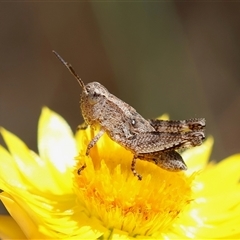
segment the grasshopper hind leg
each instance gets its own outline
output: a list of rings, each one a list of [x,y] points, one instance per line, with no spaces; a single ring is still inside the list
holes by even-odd
[[[155,159],[154,158],[154,163],[158,166],[166,170],[175,172],[185,170],[187,170],[187,166],[184,161],[180,154],[178,152],[174,151],[166,151],[168,152],[164,152],[160,153],[159,157]]]
[[[179,153],[173,150],[168,150],[170,151],[162,151],[151,153],[144,154],[140,154],[136,156],[134,156],[131,167],[131,169],[134,175],[138,177],[140,181],[142,179],[141,175],[138,174],[135,169],[136,161],[137,158],[143,160],[151,162],[155,164],[159,167],[165,170],[175,172],[185,170],[187,170],[187,166]]]

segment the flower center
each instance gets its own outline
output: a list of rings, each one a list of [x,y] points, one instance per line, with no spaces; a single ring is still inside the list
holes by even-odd
[[[191,187],[192,177],[188,177],[182,172],[168,172],[151,163],[141,160],[137,160],[136,170],[142,175],[143,179],[141,182],[132,173],[131,168],[132,154],[114,142],[104,135],[99,141],[96,146],[91,149],[89,158],[84,155],[85,149],[80,151],[80,155],[76,158],[78,161],[77,169],[81,167],[85,162],[86,168],[78,175],[76,169],[75,180],[75,188],[78,198],[78,206],[84,207],[89,216],[93,216],[100,220],[103,226],[109,229],[118,229],[126,232],[132,236],[140,235],[147,236],[153,236],[161,233],[171,226],[174,220],[189,202],[191,198]]]

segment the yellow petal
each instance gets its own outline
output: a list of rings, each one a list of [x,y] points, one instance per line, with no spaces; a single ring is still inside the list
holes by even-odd
[[[8,211],[17,223],[22,230],[24,235],[29,239],[30,238],[41,239],[45,237],[39,233],[38,228],[36,225],[28,215],[14,200],[9,194],[3,192],[0,194],[0,198],[3,203],[7,209]]]
[[[221,182],[221,180],[223,185],[236,186],[236,184],[239,184],[240,174],[240,154],[235,154],[225,159],[219,163],[214,166],[215,170],[213,170],[215,175],[220,177],[219,178],[220,182]]]
[[[10,156],[1,148],[0,157],[1,155],[1,165],[3,168],[2,170],[8,168],[10,174],[3,173],[2,178],[4,175],[5,182],[14,182],[16,184],[17,181],[19,181],[18,186],[25,187],[45,191],[49,191],[58,193],[63,191],[64,184],[62,185],[52,177],[53,173],[57,170],[51,171],[54,167],[49,165],[47,162],[40,159],[38,155],[32,151],[17,137],[13,134],[2,128],[1,127],[1,131],[3,138],[7,145],[12,156]],[[13,170],[9,170],[12,166]],[[17,169],[19,173],[15,173]]]
[[[77,154],[75,142],[73,134],[69,126],[65,120],[59,115],[46,107],[43,107],[41,115],[39,120],[38,131],[38,143],[39,153],[42,159],[46,159],[53,162],[54,166],[60,171],[65,172],[67,167],[72,167],[75,163],[74,158]]]
[[[239,187],[240,169],[240,154],[236,154],[224,160],[210,168],[208,168],[200,174],[197,180],[203,183],[204,184],[203,189],[200,193],[206,197],[209,196],[213,196],[217,194],[222,193],[224,192],[225,194],[229,191],[236,191],[237,184]],[[226,198],[228,197],[226,194]]]
[[[27,239],[25,235],[23,233],[21,229],[17,223],[16,223],[12,217],[8,216],[6,216],[0,215],[0,239],[4,240],[7,239]]]
[[[49,199],[38,196],[36,196],[28,192],[22,193],[20,197],[14,194],[10,195],[8,193],[2,192],[0,198],[9,212],[22,229],[24,233],[28,238],[39,239],[47,238],[48,239],[52,238],[57,239],[69,237],[69,238],[82,234],[79,236],[96,236],[96,238],[100,236],[102,231],[97,230],[100,227],[89,227],[95,223],[89,224],[90,218],[84,213],[76,212],[72,209],[75,204],[75,196],[48,196]]]
[[[42,113],[39,120],[38,133],[38,143],[39,153],[42,159],[43,159],[47,162],[51,162],[51,170],[53,175],[58,179],[58,183],[61,187],[64,192],[72,192],[72,166],[76,164],[74,158],[77,154],[76,143],[72,132],[69,126],[65,120],[60,116],[46,107],[42,108]]]
[[[165,114],[162,115],[157,118],[157,119],[162,120],[169,120],[169,115],[165,113]]]
[[[210,155],[212,150],[213,143],[213,139],[212,137],[208,137],[208,139],[200,146],[189,149],[184,152],[183,152],[182,156],[184,160],[187,165],[188,169],[186,172],[189,175],[196,171],[203,170],[206,166],[209,160]]]
[[[19,172],[17,165],[13,158],[5,148],[3,148],[0,144],[0,189],[7,191],[5,190],[7,190],[9,186],[22,188],[26,189],[26,188],[23,183],[24,181],[20,173]]]
[[[217,164],[213,165],[209,168],[208,167],[197,175],[193,189],[193,200],[188,210],[184,212],[180,219],[176,221],[174,230],[180,237],[187,233],[190,238],[211,238],[218,238],[229,239],[231,238],[240,239],[240,186],[239,182],[240,172],[240,155],[238,154],[230,157]]]

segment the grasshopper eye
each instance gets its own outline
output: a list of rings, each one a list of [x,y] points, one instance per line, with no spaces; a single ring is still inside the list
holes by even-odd
[[[89,93],[91,89],[92,88],[88,85],[87,84],[86,89],[87,93]]]
[[[136,125],[136,121],[137,120],[133,119],[131,121],[132,126],[135,126]]]
[[[97,97],[101,95],[100,94],[99,91],[94,91],[93,96],[93,97]]]

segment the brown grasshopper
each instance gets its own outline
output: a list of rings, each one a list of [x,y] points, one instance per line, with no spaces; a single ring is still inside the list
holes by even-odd
[[[131,167],[133,173],[140,181],[142,177],[135,169],[137,159],[139,159],[155,163],[158,166],[169,171],[175,171],[186,170],[187,167],[181,156],[176,150],[201,145],[205,137],[204,131],[205,127],[205,118],[197,118],[186,120],[171,121],[159,120],[146,120],[132,107],[109,92],[104,86],[97,82],[92,82],[85,85],[81,79],[76,73],[70,64],[64,61],[59,54],[53,51],[60,61],[67,67],[70,72],[77,80],[82,88],[80,106],[85,123],[85,126],[100,126],[100,131],[93,138],[87,146],[86,155],[89,155],[90,149],[94,146],[105,132],[114,141],[133,153],[133,157]],[[78,170],[78,174],[86,167],[85,165]]]

